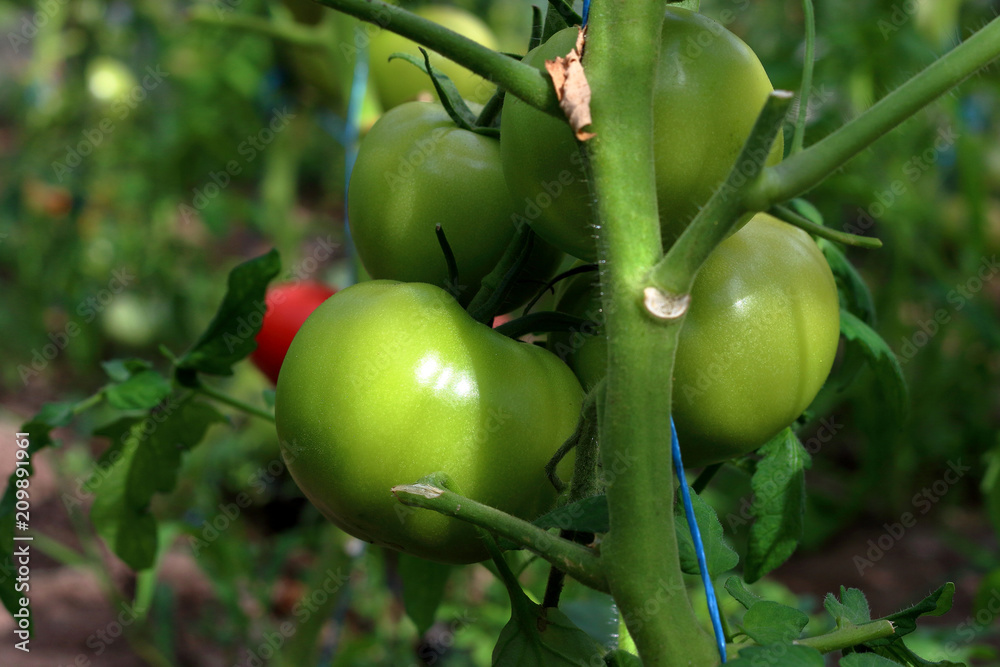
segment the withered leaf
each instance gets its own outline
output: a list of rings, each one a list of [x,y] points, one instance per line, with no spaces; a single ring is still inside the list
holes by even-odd
[[[592,123],[590,109],[591,91],[581,61],[585,39],[586,29],[582,28],[579,32],[574,49],[564,57],[545,61],[545,66],[553,82],[557,98],[578,140],[585,141],[596,135],[583,129]]]

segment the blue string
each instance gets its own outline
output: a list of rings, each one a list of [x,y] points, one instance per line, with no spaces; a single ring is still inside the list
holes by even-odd
[[[698,560],[700,573],[706,593],[707,603],[722,663],[726,663],[725,633],[722,628],[721,619],[712,581],[708,571],[704,547],[694,512],[690,494],[683,467],[679,442],[673,420],[671,415],[671,432],[673,464],[680,483],[680,488],[686,517]]]
[[[589,18],[590,0],[584,0],[583,9],[583,13],[582,17],[583,21],[582,26],[586,27]]]
[[[343,130],[343,144],[345,148],[345,162],[344,207],[343,213],[345,226],[345,239],[350,260],[350,268],[349,272],[351,283],[357,282],[357,266],[354,260],[354,248],[351,238],[348,211],[348,189],[353,168],[357,158],[359,143],[361,114],[366,90],[369,71],[368,44],[364,44],[357,52],[347,112]]]

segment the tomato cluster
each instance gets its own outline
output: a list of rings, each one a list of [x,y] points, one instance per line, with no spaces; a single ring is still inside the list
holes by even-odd
[[[308,318],[289,347],[277,381],[276,422],[289,470],[305,493],[330,520],[360,538],[434,560],[461,563],[483,559],[487,553],[472,527],[433,512],[405,510],[389,489],[443,471],[461,494],[527,519],[549,508],[556,494],[543,473],[546,462],[575,429],[585,393],[605,375],[608,354],[599,326],[584,336],[553,332],[546,348],[509,338],[483,323],[526,302],[571,257],[594,259],[592,200],[583,153],[568,126],[507,94],[497,139],[495,128],[475,127],[438,103],[413,101],[413,86],[389,95],[390,80],[375,72],[376,86],[392,105],[363,140],[348,190],[349,219],[359,258],[374,280],[350,287],[325,300]],[[676,354],[673,409],[688,465],[703,465],[751,451],[793,421],[811,402],[830,370],[839,340],[838,299],[832,273],[808,234],[760,214],[716,248],[697,278]],[[730,170],[772,85],[750,48],[718,24],[687,10],[667,7],[655,95],[655,172],[664,243],[672,243]],[[563,282],[556,310],[598,321],[602,305],[593,272]],[[572,49],[578,31],[573,28],[558,32],[524,59],[535,67]],[[506,261],[526,219],[538,236],[518,271],[494,271]],[[493,290],[500,279],[505,300],[494,299],[492,313],[465,312],[477,293]],[[397,37],[373,48],[374,60],[407,46]],[[783,155],[780,140],[768,158],[772,164]],[[452,73],[458,85],[468,77]]]

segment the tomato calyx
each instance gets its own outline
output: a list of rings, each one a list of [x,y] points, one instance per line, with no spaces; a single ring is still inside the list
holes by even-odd
[[[502,105],[502,94],[497,92],[482,111],[492,107],[496,108],[483,122],[470,108],[459,92],[456,86],[446,74],[439,69],[432,66],[428,52],[422,47],[418,47],[423,59],[404,52],[396,52],[390,55],[389,60],[402,59],[418,68],[429,76],[442,106],[458,128],[497,139],[500,134],[499,128],[493,126],[493,120]],[[495,102],[498,95],[501,99],[500,103]]]

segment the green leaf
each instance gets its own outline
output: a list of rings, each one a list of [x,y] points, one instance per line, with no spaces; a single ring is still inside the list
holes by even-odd
[[[847,627],[853,625],[861,625],[871,621],[869,604],[863,592],[855,588],[846,588],[841,585],[839,602],[833,593],[827,593],[824,602],[824,607],[834,619],[838,628]]]
[[[729,594],[741,604],[745,609],[749,608],[763,599],[748,590],[742,580],[736,576],[730,576],[725,583],[725,588]]]
[[[398,569],[402,582],[402,596],[406,613],[416,626],[420,636],[424,635],[434,623],[437,610],[443,597],[448,579],[453,570],[453,566],[437,563],[405,554],[399,554]]]
[[[868,653],[860,654],[856,653],[845,656],[839,662],[840,667],[896,667],[899,663],[872,653]]]
[[[863,279],[840,248],[835,244],[825,239],[818,239],[817,243],[834,275],[842,308],[858,316],[870,326],[874,326],[876,320],[874,302],[870,291]]]
[[[916,629],[916,620],[921,616],[941,616],[951,609],[955,591],[954,583],[948,582],[920,602],[908,608],[884,617],[884,619],[892,622],[895,627],[895,633],[892,637],[876,640],[868,644],[872,647],[891,644],[901,637],[912,632]]]
[[[512,604],[512,618],[502,631],[493,652],[492,666],[497,667],[589,667],[603,664],[604,648],[572,623],[562,612],[554,608],[544,609],[524,597],[523,604]],[[519,613],[517,608],[522,608],[527,611]]]
[[[690,494],[697,524],[700,530],[706,558],[706,563],[710,576],[715,577],[736,567],[739,561],[738,554],[726,543],[722,525],[714,508],[699,495],[692,491]],[[678,488],[676,502],[674,503],[675,521],[675,531],[677,538],[682,571],[688,574],[698,575],[700,571],[694,544]]]
[[[154,370],[142,370],[123,381],[112,385],[106,389],[106,398],[112,406],[121,410],[148,410],[159,404],[171,391],[171,384],[164,376]]]
[[[797,609],[771,601],[764,600],[752,605],[743,617],[743,631],[755,641],[762,645],[777,643],[789,643],[799,638],[809,619],[806,614]]]
[[[155,492],[167,493],[175,487],[182,454],[202,440],[207,430],[212,424],[224,422],[225,418],[212,406],[204,402],[188,401],[179,403],[174,401],[167,404],[161,413],[152,413],[143,421],[136,437],[139,443],[128,471],[126,488],[128,501],[136,508],[146,507]]]
[[[429,54],[424,48],[418,47],[423,58],[403,52],[392,53],[388,60],[401,59],[415,66],[429,76],[443,107],[457,127],[462,129],[493,137],[499,137],[499,128],[481,127],[476,126],[477,116],[468,106],[454,84],[446,74],[431,65]]]
[[[126,492],[129,469],[139,445],[138,435],[142,432],[138,425],[133,427],[132,432],[121,448],[121,457],[111,465],[97,487],[90,515],[96,530],[109,547],[133,570],[146,569],[153,564],[157,551],[157,523],[147,508],[137,508],[128,501]]]
[[[581,532],[598,533],[606,533],[610,527],[610,520],[606,496],[598,495],[589,497],[573,503],[562,506],[544,515],[533,522],[537,526],[541,528],[556,528]]]
[[[544,23],[541,40],[542,43],[546,42],[551,36],[575,23],[570,16],[572,10],[564,0],[549,0]],[[576,17],[575,25],[582,23],[582,18]]]
[[[233,269],[228,277],[226,294],[221,305],[207,328],[192,347],[177,363],[180,378],[189,379],[192,372],[198,372],[214,375],[232,375],[232,365],[249,355],[256,347],[255,337],[260,327],[266,307],[264,300],[268,283],[280,273],[280,260],[276,249],[266,254],[243,263]]]
[[[841,331],[849,345],[857,346],[870,364],[882,389],[881,394],[891,413],[891,418],[898,423],[905,420],[909,407],[908,390],[899,361],[886,342],[875,331],[859,318],[845,310],[841,310]]]
[[[117,359],[100,362],[102,367],[111,380],[115,382],[123,382],[133,375],[141,371],[152,368],[152,364],[145,360],[134,358],[130,359]]]
[[[756,518],[750,529],[748,550],[745,561],[744,578],[752,583],[782,564],[794,552],[803,534],[806,493],[803,473],[810,465],[810,457],[790,428],[787,428],[758,450],[762,457],[751,480],[751,487],[754,495],[750,513]]]
[[[752,646],[741,649],[737,658],[726,663],[726,667],[824,667],[824,658],[818,650],[805,646],[782,643],[765,646]]]

